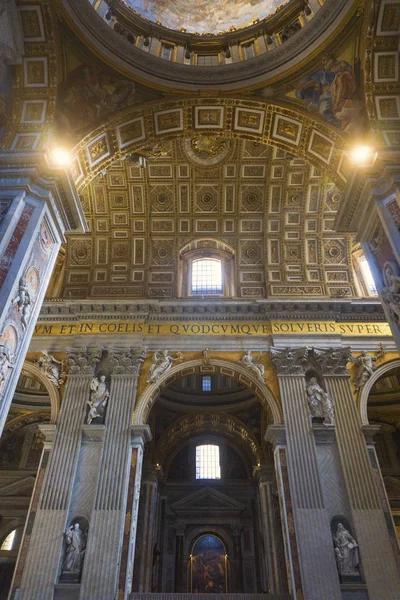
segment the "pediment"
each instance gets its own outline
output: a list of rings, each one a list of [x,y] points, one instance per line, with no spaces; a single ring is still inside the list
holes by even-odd
[[[241,512],[245,509],[245,505],[230,497],[212,488],[206,487],[197,491],[174,503],[171,507],[174,512],[186,512],[184,513],[203,511],[236,512]]]

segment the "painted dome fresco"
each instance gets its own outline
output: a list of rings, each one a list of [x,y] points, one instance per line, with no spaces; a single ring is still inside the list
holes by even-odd
[[[271,15],[282,5],[287,4],[287,0],[161,0],[125,0],[127,4],[143,17],[154,22],[159,22],[164,26],[172,29],[179,30],[183,28],[187,31],[202,34],[215,34],[229,30],[232,26],[239,28],[249,25],[256,19],[262,19]]]

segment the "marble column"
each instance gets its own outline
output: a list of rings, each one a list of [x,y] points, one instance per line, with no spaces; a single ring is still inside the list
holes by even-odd
[[[127,502],[128,489],[132,456],[131,433],[131,424],[136,400],[137,380],[144,358],[140,350],[111,348],[108,352],[113,368],[111,379],[110,392],[105,419],[104,439],[93,508],[90,517],[89,534],[81,585],[80,600],[107,600],[114,597],[118,588],[119,576]]]
[[[56,432],[56,424],[43,423],[38,425],[40,430],[45,436],[45,441],[32,495],[24,530],[22,542],[19,551],[16,566],[13,577],[12,583],[10,589],[9,598],[15,598],[20,587],[31,540],[32,532],[38,509],[46,471],[50,456]]]
[[[351,356],[349,348],[332,348],[316,352],[316,357],[322,371],[327,389],[334,402],[335,408],[336,438],[355,531],[353,533],[359,544],[361,560],[361,570],[367,585],[370,600],[396,599],[400,598],[400,574],[392,546],[384,512],[380,500],[355,400],[350,385],[350,378],[346,366]]]
[[[186,586],[185,575],[186,571],[184,563],[184,537],[185,525],[182,523],[178,523],[176,527],[175,559],[175,593],[182,593],[186,592]]]
[[[37,152],[33,158],[28,152],[22,155],[2,156],[0,163],[0,431],[1,435],[25,357],[49,282],[59,249],[66,231],[82,230],[84,226],[81,216],[80,202],[72,183],[63,175],[47,172],[45,178],[39,172],[38,163],[43,167],[44,157]]]
[[[86,403],[89,396],[95,365],[99,362],[102,353],[101,349],[79,349],[67,350],[67,362],[69,366],[69,373],[53,447],[49,457],[41,493],[30,534],[30,540],[18,589],[14,584],[10,599],[27,600],[53,600],[54,588],[58,578],[64,534],[68,521],[73,515],[69,515],[69,510],[81,445],[82,431],[86,409]]]
[[[266,570],[266,576],[269,593],[284,593],[286,590],[283,585],[280,561],[279,558],[281,545],[278,540],[280,534],[275,512],[275,506],[273,494],[273,480],[275,477],[273,470],[273,466],[266,466],[254,469],[254,475],[258,478],[260,511],[262,532],[264,542]]]
[[[326,509],[319,475],[315,440],[313,436],[305,388],[304,365],[306,360],[307,350],[303,348],[294,350],[286,349],[272,349],[272,359],[277,369],[286,431],[286,456],[280,455],[280,461],[287,461],[287,466],[299,557],[303,597],[309,600],[319,600],[324,597],[333,600],[341,600],[341,592],[335,558],[333,551],[329,516]],[[295,591],[291,591],[296,599]]]
[[[148,425],[133,425],[131,428],[131,447],[129,477],[126,502],[121,555],[120,564],[118,586],[118,600],[127,600],[132,590],[132,585],[134,568],[137,528],[142,471],[143,457],[143,453],[145,442],[151,441],[151,432]]]
[[[134,581],[135,579],[134,587],[139,592],[151,592],[152,580],[154,547],[157,524],[158,494],[158,485],[157,472],[154,468],[148,467],[143,473],[141,505],[139,509],[139,513],[142,525],[142,546],[140,549],[140,556],[139,567],[135,572]]]

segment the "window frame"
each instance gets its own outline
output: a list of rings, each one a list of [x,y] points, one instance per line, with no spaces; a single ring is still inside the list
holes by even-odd
[[[216,248],[201,249],[181,251],[179,265],[178,290],[178,297],[189,297],[195,299],[207,298],[209,299],[235,296],[234,274],[234,253],[224,250]],[[222,293],[214,294],[192,294],[192,268],[193,262],[202,259],[213,259],[221,261],[222,277]]]
[[[216,443],[212,443],[205,441],[195,444],[195,481],[221,481],[222,477],[221,458],[221,450],[220,445]],[[213,470],[219,470],[219,476],[213,477],[197,477],[198,449],[204,447],[212,447],[218,449],[218,467]]]
[[[358,285],[360,296],[366,298],[378,298],[378,292],[376,282],[374,281],[375,288],[376,292],[372,292],[365,278],[362,268],[362,263],[365,262],[369,265],[369,264],[362,248],[359,248],[353,251],[353,263],[354,271],[356,276],[355,278]],[[372,277],[374,276],[370,267],[369,267],[371,271]]]

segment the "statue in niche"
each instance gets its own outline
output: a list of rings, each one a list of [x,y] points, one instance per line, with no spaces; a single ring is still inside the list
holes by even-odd
[[[61,578],[71,580],[75,582],[79,582],[82,569],[84,556],[86,547],[87,532],[82,530],[78,522],[76,522],[66,529],[64,536],[66,546],[65,555],[62,567],[62,573]]]
[[[59,361],[53,356],[49,354],[47,348],[42,351],[43,355],[37,360],[36,364],[49,380],[58,388],[65,380],[65,375],[63,367],[63,361]]]
[[[334,425],[334,408],[332,400],[326,391],[319,385],[316,377],[312,377],[309,382],[306,389],[311,417],[312,422],[322,422],[326,425]]]
[[[106,407],[110,394],[107,387],[106,378],[103,374],[99,379],[96,377],[93,378],[90,386],[91,392],[90,400],[86,401],[89,407],[89,411],[87,417],[87,424],[90,425],[93,420],[100,417],[104,420],[104,408]]]
[[[359,576],[359,566],[360,562],[358,545],[355,539],[342,523],[338,523],[337,529],[333,536],[333,540],[335,549],[335,555],[339,572],[340,575],[344,576],[348,575],[355,576]]]
[[[264,382],[264,375],[265,367],[260,363],[261,357],[261,352],[257,358],[252,356],[252,353],[249,349],[242,358],[238,362],[242,364],[246,368],[256,374],[256,376]]]
[[[398,266],[395,261],[386,261],[382,269],[382,273],[384,285],[380,293],[383,302],[390,316],[399,327],[400,325],[400,271]]]
[[[19,312],[21,313],[21,322],[23,329],[26,329],[28,324],[29,318],[31,311],[31,306],[32,304],[30,295],[28,290],[28,286],[25,277],[20,277],[19,284],[18,295],[12,302],[13,304],[17,304]]]
[[[161,351],[156,351],[153,358],[154,362],[150,367],[148,376],[147,383],[154,383],[160,379],[164,374],[170,370],[174,362],[177,361],[183,360],[183,355],[179,352],[174,355],[170,354],[168,350],[163,350]]]
[[[372,375],[377,368],[375,363],[377,360],[377,358],[371,356],[366,353],[366,351],[362,351],[361,356],[354,358],[353,356],[350,361],[353,362],[357,368],[357,373],[354,379],[355,387],[356,391],[359,391],[365,384]]]
[[[10,370],[13,368],[15,362],[15,358],[10,350],[9,346],[7,342],[4,344],[0,344],[0,390],[7,378]]]

